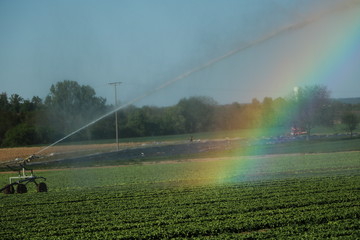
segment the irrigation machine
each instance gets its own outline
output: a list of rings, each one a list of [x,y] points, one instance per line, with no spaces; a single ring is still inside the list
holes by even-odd
[[[9,184],[8,184],[0,190],[0,192],[2,192],[6,194],[14,194],[15,192],[20,193],[26,193],[27,191],[27,186],[25,186],[29,183],[34,183],[36,186],[37,192],[47,192],[47,187],[46,183],[42,181],[38,183],[37,182],[36,180],[42,180],[46,181],[46,178],[44,177],[34,175],[33,170],[34,169],[27,168],[26,165],[28,163],[32,160],[39,157],[32,155],[24,159],[16,159],[17,167],[15,167],[7,165],[8,168],[13,171],[18,172],[18,176],[10,177],[9,178]]]

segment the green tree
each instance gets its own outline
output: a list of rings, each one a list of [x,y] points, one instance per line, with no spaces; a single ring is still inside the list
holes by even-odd
[[[154,136],[163,135],[162,127],[161,127],[164,109],[164,108],[157,107],[153,106],[145,106],[141,108],[142,113],[143,112],[145,120],[145,135],[148,136]]]
[[[47,108],[49,126],[53,127],[55,131],[64,134],[66,134],[77,129],[90,121],[95,119],[106,111],[105,103],[105,99],[96,96],[95,90],[89,86],[84,85],[80,86],[76,81],[65,80],[63,81],[51,86],[50,90],[50,94],[46,97],[45,104]],[[90,135],[88,128],[82,135]]]
[[[357,115],[351,112],[347,112],[349,113],[345,113],[342,117],[342,122],[345,126],[345,129],[350,132],[350,134],[351,138],[352,138],[354,130],[356,130],[357,127],[360,121],[360,120],[357,116]]]
[[[12,111],[16,113],[19,113],[21,108],[21,104],[23,103],[24,99],[17,94],[12,94],[9,99],[10,106]]]
[[[185,129],[187,133],[191,133],[210,130],[213,126],[213,122],[214,108],[217,104],[212,98],[206,97],[191,97],[187,99],[185,98],[180,100],[177,106],[180,110],[181,115],[185,118]]]
[[[3,92],[0,96],[0,104],[1,102],[0,109],[0,142],[3,146],[5,140],[6,136],[5,136],[7,132],[16,126],[21,123],[24,118],[23,114],[20,111],[23,102],[23,98],[22,98],[17,94],[13,94],[8,98],[7,94]]]
[[[311,134],[311,130],[317,125],[321,125],[325,121],[329,120],[323,117],[329,115],[327,114],[331,105],[330,96],[330,92],[325,86],[315,85],[313,86],[307,86],[303,88],[300,88],[294,93],[292,101],[293,102],[293,106],[291,110],[293,114],[294,120],[295,125],[304,129],[307,133],[308,140]]]
[[[3,142],[6,131],[10,128],[12,124],[11,119],[9,119],[10,112],[9,111],[9,105],[8,98],[6,93],[1,93],[0,96],[0,146],[2,142]]]
[[[276,126],[289,127],[287,128],[291,127],[291,124],[288,123],[292,121],[292,115],[291,117],[288,110],[289,108],[289,103],[283,98],[280,97],[273,100],[273,104],[272,104],[274,111],[273,121]]]
[[[9,109],[10,103],[9,105],[7,94],[4,92],[0,94],[0,111],[8,111]]]
[[[31,101],[29,100],[25,100],[17,94],[13,94],[8,98],[6,93],[2,93],[0,96],[0,145],[5,146],[9,145],[14,146],[17,144],[23,145],[28,143],[29,144],[39,143],[42,138],[37,133],[32,135],[37,137],[30,137],[29,130],[31,127],[37,131],[41,129],[44,129],[41,124],[37,125],[37,119],[42,118],[40,113],[44,110],[43,106],[42,101],[39,97],[33,97]],[[17,139],[21,139],[20,135],[20,131],[26,131],[25,136],[29,136],[29,141],[21,140],[15,140]],[[41,131],[44,133],[47,131]],[[43,133],[41,136],[45,136]]]
[[[134,108],[133,111],[128,112],[127,121],[125,127],[124,134],[129,137],[139,137],[146,136],[146,124],[147,120],[144,111],[138,108]]]
[[[18,125],[6,132],[5,137],[5,138],[2,145],[5,147],[9,147],[22,146],[34,144],[39,142],[38,135],[36,130],[35,127],[24,123],[25,124],[20,124]]]
[[[160,125],[162,130],[162,133],[165,135],[176,134],[180,134],[185,133],[185,119],[183,115],[181,113],[181,109],[176,106],[172,106],[170,107],[166,107],[163,112]]]
[[[274,116],[273,99],[269,97],[265,97],[263,100],[262,105],[261,118],[262,124],[261,122],[262,127],[270,127],[274,126],[274,122],[275,120]]]

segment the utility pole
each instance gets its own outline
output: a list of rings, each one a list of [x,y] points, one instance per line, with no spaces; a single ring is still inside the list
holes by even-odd
[[[119,146],[118,133],[118,122],[117,111],[115,111],[115,124],[116,128],[115,130],[116,134],[116,138],[117,150],[119,150]],[[113,83],[109,83],[109,85],[113,85],[114,86],[115,94],[115,109],[116,109],[118,104],[117,101],[117,85],[119,85],[123,82],[111,82]]]

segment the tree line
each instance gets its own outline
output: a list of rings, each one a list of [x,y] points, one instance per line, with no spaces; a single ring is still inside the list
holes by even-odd
[[[118,115],[119,134],[120,138],[182,134],[190,134],[199,132],[256,128],[291,127],[302,129],[309,135],[315,126],[332,126],[341,122],[346,126],[348,131],[352,133],[356,128],[359,122],[360,104],[346,104],[330,98],[330,93],[325,86],[314,85],[301,88],[285,97],[281,97],[274,99],[266,96],[261,102],[255,98],[248,104],[235,103],[220,105],[211,97],[198,96],[182,99],[175,105],[167,107],[146,106],[138,107],[131,105],[119,110]],[[65,80],[51,86],[50,92],[44,100],[36,96],[29,100],[24,99],[16,93],[9,96],[5,93],[0,94],[0,147],[8,147],[39,144],[49,144],[65,136],[75,130],[113,110],[114,106],[106,104],[106,99],[96,96],[96,92],[92,87],[85,85],[80,85],[75,81]],[[112,114],[69,138],[72,141],[108,139],[114,138],[115,122]]]

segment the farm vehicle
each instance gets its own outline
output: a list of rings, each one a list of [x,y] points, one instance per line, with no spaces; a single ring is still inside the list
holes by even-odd
[[[9,177],[9,184],[8,184],[4,187],[0,189],[0,192],[2,192],[6,194],[14,194],[15,192],[20,193],[26,193],[27,191],[27,184],[30,183],[34,183],[36,186],[37,192],[47,192],[47,187],[46,183],[42,181],[38,183],[36,180],[42,180],[46,181],[46,178],[44,177],[34,175],[33,170],[26,167],[26,164],[37,157],[33,155],[23,159],[16,159],[15,162],[19,165],[16,167],[7,165],[8,168],[13,171],[18,172],[18,176]]]

